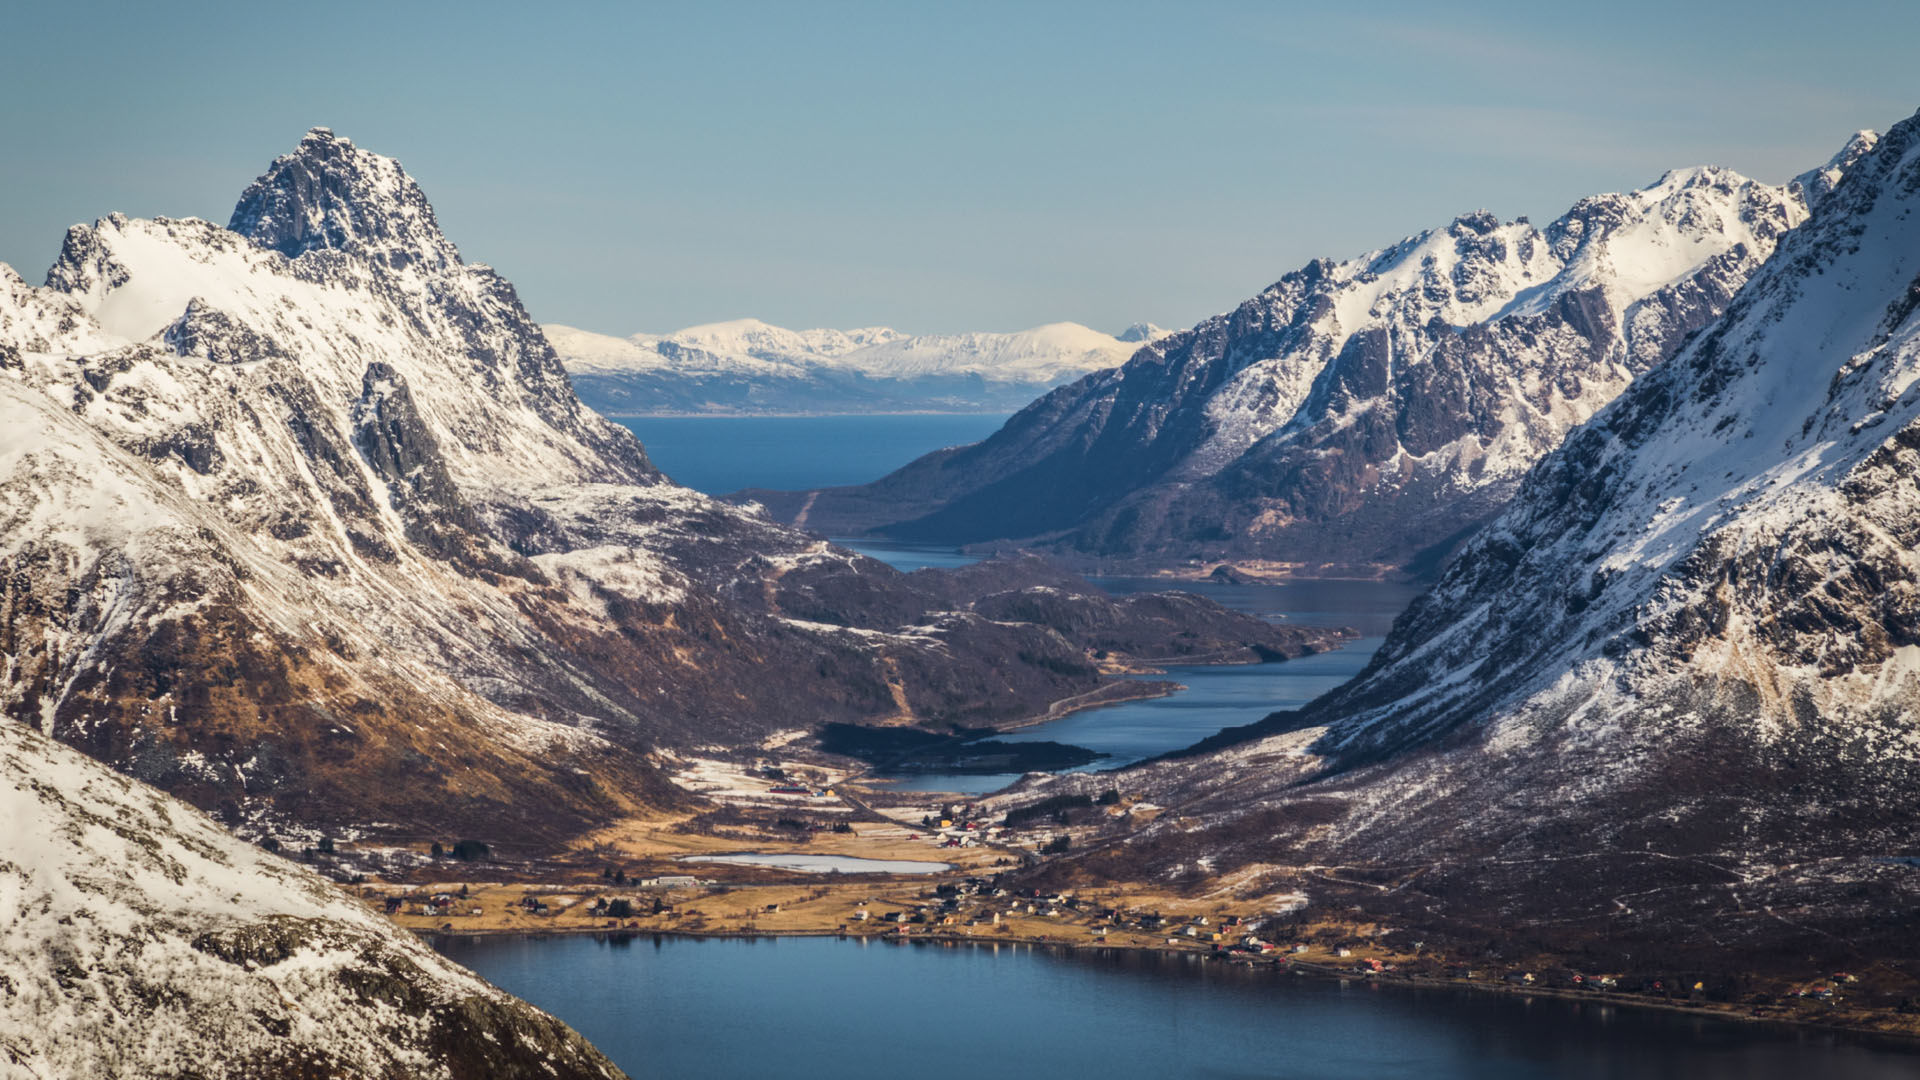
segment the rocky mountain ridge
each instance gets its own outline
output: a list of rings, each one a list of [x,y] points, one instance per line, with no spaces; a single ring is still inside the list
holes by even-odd
[[[1139,323],[1119,339],[1074,323],[1054,323],[1018,332],[908,335],[889,328],[795,331],[747,319],[687,328],[667,335],[637,334],[623,339],[553,324],[542,328],[560,353],[583,401],[609,415],[1013,411],[1062,382],[1123,362],[1140,343],[1165,332]]]
[[[418,187],[396,163],[318,128],[246,190],[230,224],[113,216],[73,229],[43,288],[0,268],[0,646],[7,662],[0,711],[214,812],[249,836],[291,826],[438,838],[452,831],[548,845],[598,821],[682,800],[647,756],[654,750],[744,746],[830,722],[1001,723],[1037,713],[1106,679],[1084,645],[1045,627],[986,618],[966,598],[666,482],[630,433],[581,406],[555,353],[499,274],[461,261]],[[1311,635],[1241,619],[1218,646],[1301,647]]]
[[[1874,137],[1862,132],[1826,166],[1778,187],[1717,168],[1678,169],[1638,192],[1590,197],[1544,228],[1479,212],[1353,260],[1311,262],[1235,310],[1149,344],[1120,368],[1089,376],[1036,402],[979,445],[934,453],[871,485],[796,495],[748,492],[784,519],[806,504],[808,526],[828,533],[967,543],[1016,543],[1099,563],[1266,562],[1304,573],[1432,572],[1455,544],[1499,509],[1532,462],[1711,319]]]
[[[1624,968],[1637,956],[1716,972],[1893,965],[1911,985],[1913,898],[1920,893],[1920,821],[1911,798],[1920,758],[1920,332],[1920,116],[1895,126],[1834,185],[1811,222],[1786,237],[1720,317],[1532,468],[1509,508],[1468,542],[1436,586],[1404,614],[1362,675],[1297,712],[1281,713],[1120,779],[1170,812],[1081,862],[1079,872],[1208,882],[1249,895],[1308,893],[1316,903],[1357,903],[1379,918],[1472,941],[1482,936]]]

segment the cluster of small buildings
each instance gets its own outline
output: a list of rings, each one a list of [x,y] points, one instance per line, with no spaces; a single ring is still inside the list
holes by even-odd
[[[1828,979],[1815,981],[1797,988],[1792,995],[1799,998],[1807,998],[1824,1002],[1830,1002],[1836,999],[1842,985],[1858,983],[1858,976],[1845,972],[1836,972]]]
[[[464,896],[443,891],[434,893],[418,902],[417,907],[412,911],[406,910],[411,898],[407,896],[390,895],[383,898],[382,907],[386,915],[411,914],[429,917],[464,916],[477,916],[482,913],[481,908]]]
[[[814,789],[803,785],[788,783],[782,783],[769,788],[768,793],[778,795],[798,796],[822,799],[834,797],[835,791],[831,788]]]

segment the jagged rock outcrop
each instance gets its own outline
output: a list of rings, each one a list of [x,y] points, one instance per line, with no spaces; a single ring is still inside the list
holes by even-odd
[[[615,815],[678,802],[650,752],[745,745],[828,722],[1018,720],[1104,680],[1086,645],[1047,628],[969,613],[970,600],[668,483],[629,432],[581,406],[555,353],[502,277],[461,260],[418,187],[396,163],[318,128],[246,190],[229,230],[200,220],[110,218],[71,230],[43,289],[0,269],[0,711],[254,831],[287,825],[550,844]],[[1221,649],[1267,643],[1275,627],[1210,617]]]
[[[1511,505],[1467,544],[1437,585],[1407,611],[1361,676],[1298,712],[1281,713],[1123,778],[1173,808],[1167,819],[1088,859],[1082,869],[1231,881],[1235,889],[1342,893],[1393,918],[1594,952],[1611,962],[1657,941],[1664,961],[1742,955],[1761,965],[1912,960],[1920,827],[1920,483],[1920,116],[1896,126],[1827,193],[1815,219],[1787,237],[1720,318],[1532,468]]]
[[[1080,559],[1168,564],[1193,560],[1271,561],[1311,573],[1433,571],[1458,541],[1498,511],[1532,462],[1712,318],[1873,138],[1863,133],[1824,168],[1777,188],[1716,168],[1678,170],[1639,192],[1586,198],[1544,229],[1479,212],[1355,260],[1312,262],[1233,311],[1145,346],[1124,365],[1052,392],[980,444],[932,454],[871,485],[796,495],[746,492],[788,519],[806,507],[808,527],[827,533],[970,543],[1019,542]]]
[[[311,873],[235,839],[199,812],[15,723],[0,723],[0,811],[9,826],[0,854],[0,895],[7,896],[7,919],[0,926],[0,1071],[11,1077],[89,1077],[104,1080],[219,1080],[267,1077],[618,1080],[623,1074],[566,1025],[486,984]]]

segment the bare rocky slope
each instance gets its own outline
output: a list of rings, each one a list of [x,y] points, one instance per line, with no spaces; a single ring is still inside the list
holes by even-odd
[[[567,1026],[490,986],[306,871],[237,840],[199,811],[53,742],[24,725],[0,722],[0,819],[8,822],[0,862],[0,1073],[9,1078],[128,1080],[380,1080],[442,1078],[449,1080],[614,1080],[624,1075]]]
[[[1172,807],[1161,819],[1053,871],[1061,875],[1144,877],[1259,895],[1304,893],[1312,903],[1355,903],[1404,927],[1454,933],[1456,941],[1540,945],[1621,968],[1888,968],[1912,984],[1920,877],[1920,465],[1920,116],[1892,128],[1710,326],[1532,469],[1509,508],[1468,543],[1434,589],[1408,609],[1362,675],[1307,707],[1219,737],[1179,758],[1103,779]]]
[[[936,452],[870,485],[794,495],[749,492],[777,515],[825,533],[964,543],[1015,542],[1084,560],[1162,565],[1217,560],[1280,563],[1307,574],[1431,573],[1462,538],[1497,512],[1536,459],[1714,316],[1874,137],[1862,132],[1825,167],[1776,188],[1715,167],[1673,171],[1645,190],[1586,198],[1544,229],[1480,212],[1355,259],[1309,263],[1234,310],[1145,346],[1120,368],[1092,375],[1036,401],[979,445]]]
[[[992,723],[1023,718],[1105,680],[1084,643],[1049,628],[978,615],[967,598],[671,484],[628,432],[580,405],[558,357],[499,274],[461,259],[416,183],[394,162],[317,128],[243,193],[228,229],[204,221],[113,217],[73,229],[41,288],[0,267],[0,691],[0,711],[216,813],[249,836],[292,823],[434,839],[455,832],[547,844],[610,816],[680,800],[646,756],[651,749],[733,748],[830,722]],[[1302,649],[1313,635],[1232,617],[1213,620],[1213,645]]]

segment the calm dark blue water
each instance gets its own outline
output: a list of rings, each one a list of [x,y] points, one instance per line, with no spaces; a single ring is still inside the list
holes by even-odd
[[[980,556],[964,554],[956,547],[948,545],[926,544],[867,539],[834,538],[833,542],[840,546],[885,563],[905,573],[921,569],[949,569],[979,561]]]
[[[640,437],[654,463],[676,482],[707,494],[725,494],[751,487],[788,491],[862,483],[878,478],[932,450],[979,441],[998,429],[1007,418],[1005,414],[927,415],[914,414],[801,417],[635,417],[614,419]]]
[[[1084,747],[1109,756],[1084,767],[1089,770],[1114,768],[1188,746],[1227,727],[1252,723],[1277,710],[1298,707],[1346,681],[1363,668],[1383,639],[1374,636],[1356,641],[1343,649],[1275,664],[1168,667],[1165,675],[1137,678],[1173,680],[1186,688],[1172,696],[1134,701],[1073,713],[1058,719],[995,737],[1003,741],[1054,741]],[[887,776],[894,790],[979,794],[994,791],[1018,780],[1021,774],[968,774],[922,773]]]
[[[1183,957],[1118,952],[1067,954],[1016,946],[951,947],[877,944],[821,938],[699,940],[643,937],[619,943],[583,936],[438,939],[442,953],[573,1025],[635,1078],[758,1080],[778,1076],[873,1080],[978,1080],[982,1078],[1297,1078],[1301,1080],[1456,1080],[1664,1078],[1698,1080],[1911,1080],[1920,1057],[1840,1037],[1605,1004],[1300,977]]]
[[[1109,755],[1086,768],[1113,768],[1186,747],[1225,728],[1255,722],[1273,711],[1301,706],[1359,673],[1379,646],[1393,618],[1419,591],[1414,586],[1368,581],[1307,581],[1268,585],[1231,585],[1207,581],[1181,582],[1160,578],[1095,578],[1095,582],[1116,595],[1178,588],[1205,595],[1228,607],[1269,618],[1311,625],[1352,627],[1368,635],[1338,650],[1285,662],[1251,665],[1168,667],[1166,675],[1140,678],[1173,680],[1187,688],[1174,695],[1087,710],[1003,736],[1006,741],[1058,741]],[[997,790],[1019,779],[1019,774],[971,774],[924,773],[890,776],[894,790],[978,794]]]

